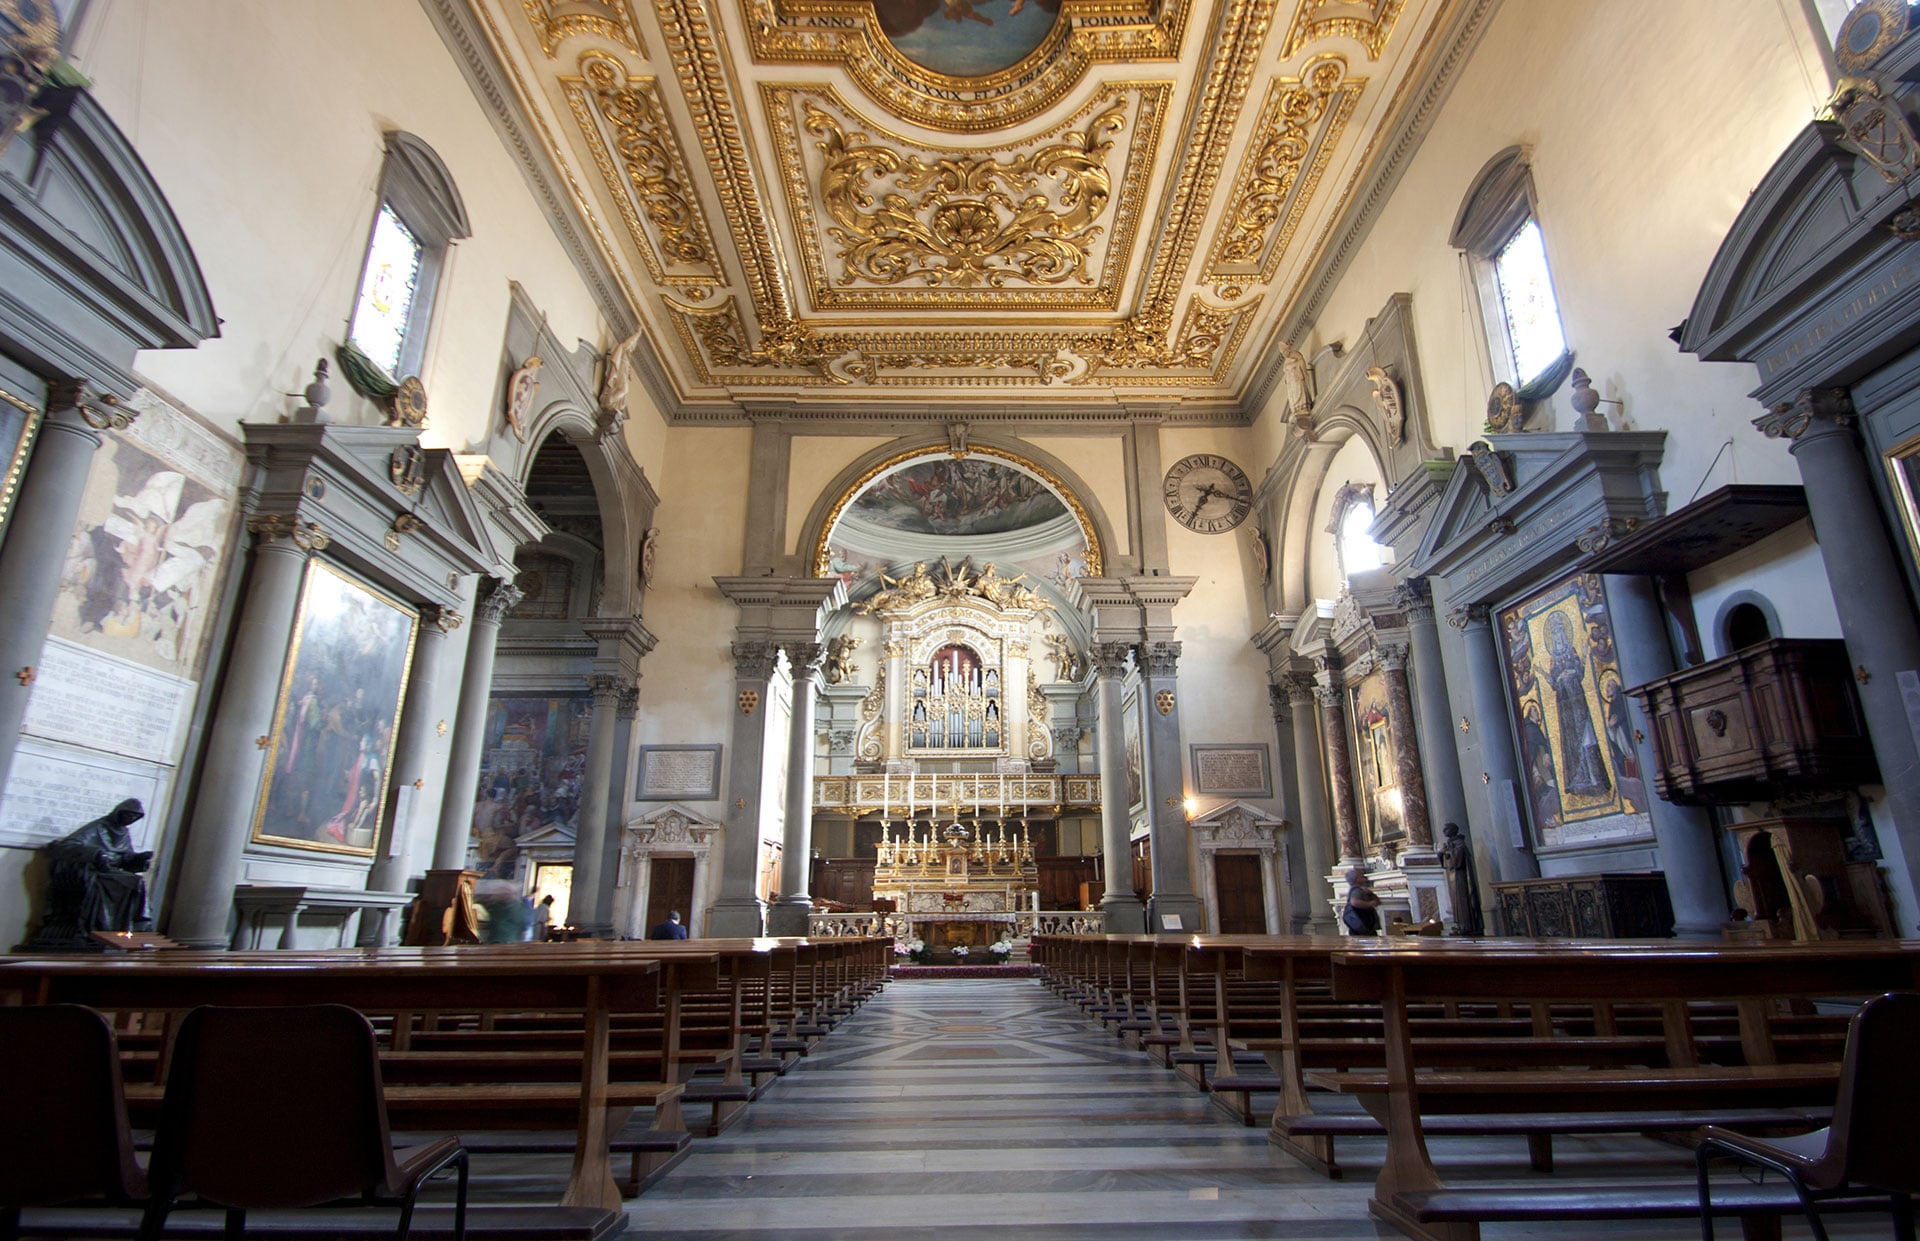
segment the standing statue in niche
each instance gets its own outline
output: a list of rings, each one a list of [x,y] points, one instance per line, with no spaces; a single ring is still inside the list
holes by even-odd
[[[1458,936],[1477,936],[1484,933],[1484,921],[1474,876],[1470,848],[1458,824],[1448,821],[1443,828],[1444,839],[1439,856],[1440,864],[1446,875]]]
[[[1302,433],[1310,437],[1313,430],[1313,402],[1310,388],[1313,374],[1311,365],[1303,353],[1292,345],[1283,342],[1280,347],[1282,374],[1291,420]]]
[[[152,929],[147,912],[147,892],[144,876],[152,861],[152,852],[134,850],[129,826],[146,816],[141,801],[129,797],[107,813],[43,847],[51,866],[43,924],[30,949],[36,951],[89,951],[98,947],[89,938],[93,931],[124,932]]]

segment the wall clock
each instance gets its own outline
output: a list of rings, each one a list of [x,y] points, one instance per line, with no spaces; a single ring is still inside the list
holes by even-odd
[[[1201,534],[1216,534],[1232,530],[1242,522],[1252,508],[1252,487],[1245,473],[1232,461],[1219,455],[1202,453],[1183,457],[1169,469],[1163,482],[1163,498],[1171,515],[1185,527]]]

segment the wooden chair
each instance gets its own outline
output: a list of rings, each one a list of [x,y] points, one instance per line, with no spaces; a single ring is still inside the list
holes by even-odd
[[[188,1193],[226,1209],[226,1238],[243,1236],[246,1210],[307,1207],[353,1199],[401,1208],[395,1241],[408,1238],[419,1189],[428,1176],[452,1164],[458,1175],[453,1241],[464,1240],[468,1173],[467,1156],[454,1136],[397,1152],[391,1145],[374,1031],[362,1014],[341,1004],[297,1007],[198,1008],[183,1018],[176,1037],[149,1171],[152,1193],[140,1236],[157,1239],[177,1198]]]
[[[1915,1076],[1910,1058],[1920,1042],[1920,994],[1887,994],[1869,1001],[1856,1012],[1849,1027],[1832,1122],[1828,1128],[1796,1137],[1758,1138],[1715,1127],[1706,1128],[1696,1154],[1703,1238],[1714,1241],[1708,1163],[1720,1155],[1780,1172],[1797,1193],[1817,1241],[1828,1240],[1817,1206],[1822,1198],[1866,1189],[1890,1194],[1898,1241],[1915,1241],[1912,1195],[1920,1192],[1920,1146],[1914,1142],[1911,1126],[1920,1109],[1920,1079]]]
[[[107,1021],[97,1011],[78,1005],[55,1005],[0,1008],[0,1063],[8,1067],[9,1123],[0,1127],[0,1239],[11,1241],[18,1235],[20,1209],[98,1199],[133,1206],[147,1196],[147,1178],[135,1159],[128,1123],[116,1039]]]

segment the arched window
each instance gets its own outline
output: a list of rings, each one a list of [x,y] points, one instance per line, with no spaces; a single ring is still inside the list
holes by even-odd
[[[413,135],[397,131],[388,134],[378,202],[348,333],[348,342],[393,381],[420,370],[436,290],[450,244],[470,234],[464,206],[446,168],[429,146]]]
[[[1520,390],[1542,383],[1555,388],[1567,364],[1567,344],[1537,213],[1532,182],[1525,149],[1514,146],[1492,159],[1472,185],[1458,213],[1449,243],[1464,253],[1480,306],[1491,367],[1496,378]]]
[[[1348,482],[1336,492],[1328,531],[1334,537],[1342,581],[1350,581],[1354,574],[1381,568],[1386,561],[1383,550],[1370,534],[1375,519],[1373,485]]]

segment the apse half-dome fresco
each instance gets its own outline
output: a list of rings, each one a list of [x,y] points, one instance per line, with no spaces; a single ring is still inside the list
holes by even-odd
[[[893,46],[912,62],[939,74],[960,78],[983,77],[1014,66],[1041,45],[1058,17],[1061,0],[873,0],[880,27]]]
[[[944,555],[957,565],[970,557],[976,566],[995,561],[1003,573],[1026,572],[1031,585],[1063,590],[1070,579],[1087,573],[1087,539],[1080,521],[1045,481],[1006,461],[980,456],[957,459],[944,455],[907,462],[871,481],[844,507],[827,541],[827,572],[844,580],[856,599],[878,584],[877,574],[918,562],[939,563]]]

